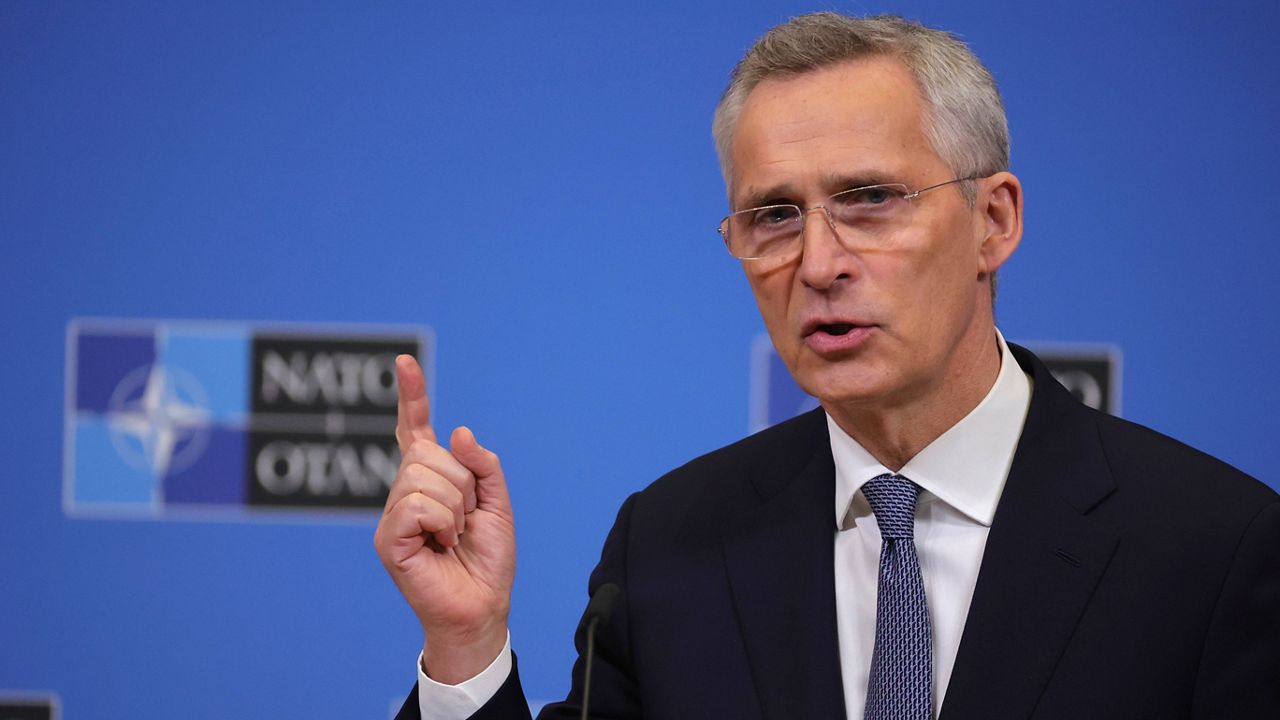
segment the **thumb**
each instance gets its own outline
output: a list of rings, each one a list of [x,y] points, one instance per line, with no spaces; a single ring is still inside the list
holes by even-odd
[[[501,508],[509,509],[510,503],[500,460],[496,454],[480,445],[469,428],[462,426],[454,430],[450,439],[450,450],[454,457],[476,477],[476,490],[478,507],[494,510]]]

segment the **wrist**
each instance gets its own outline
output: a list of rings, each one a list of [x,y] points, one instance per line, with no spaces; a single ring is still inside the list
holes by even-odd
[[[433,681],[448,685],[456,685],[474,678],[490,666],[506,647],[508,632],[505,620],[462,633],[427,633],[424,639],[422,661],[424,673]]]

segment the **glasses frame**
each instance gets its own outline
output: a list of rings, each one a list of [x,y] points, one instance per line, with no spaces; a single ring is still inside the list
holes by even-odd
[[[904,183],[883,183],[846,189],[830,195],[820,204],[804,207],[795,204],[783,203],[749,208],[733,212],[723,218],[718,229],[727,250],[731,256],[741,260],[755,260],[782,257],[788,253],[782,252],[770,255],[754,256],[741,256],[734,254],[729,245],[728,224],[733,217],[772,209],[789,208],[795,209],[801,220],[800,232],[795,237],[803,237],[804,218],[813,210],[822,209],[832,231],[836,232],[836,223],[827,206],[834,198],[853,193],[877,189],[891,189],[902,194],[901,200],[910,201],[931,190],[958,183],[990,177],[979,175],[952,179],[912,191]]]

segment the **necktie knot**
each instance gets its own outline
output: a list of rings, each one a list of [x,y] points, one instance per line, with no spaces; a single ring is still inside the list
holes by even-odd
[[[901,475],[893,474],[884,474],[867,481],[861,488],[875,516],[883,540],[913,539],[915,510],[920,487]]]

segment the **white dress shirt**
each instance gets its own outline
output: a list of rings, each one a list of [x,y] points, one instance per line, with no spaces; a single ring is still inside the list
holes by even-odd
[[[915,537],[933,629],[934,685],[934,717],[938,714],[951,674],[977,578],[987,536],[1030,402],[1031,386],[997,330],[1002,365],[992,389],[970,413],[918,453],[898,472],[923,488],[916,507]],[[876,520],[860,490],[864,482],[889,471],[827,416],[828,426],[836,471],[834,512],[839,531],[835,537],[835,582],[839,652],[847,718],[862,719],[874,642],[879,558],[881,540]],[[458,685],[444,685],[428,678],[418,660],[419,705],[424,720],[465,720],[493,696],[511,671],[510,636],[506,645],[494,662],[477,676]]]
[[[506,642],[499,655],[489,666],[478,675],[457,685],[449,685],[436,682],[427,676],[423,669],[423,658],[421,653],[418,660],[418,681],[420,717],[424,720],[464,720],[472,715],[485,703],[495,695],[512,670],[511,640],[509,631]]]
[[[1002,365],[992,389],[971,412],[913,457],[898,473],[923,488],[917,503],[914,534],[933,631],[934,684],[933,689],[934,718],[938,713],[948,685],[973,594],[989,529],[1008,473],[1030,401],[1031,385],[998,333]],[[836,473],[835,519],[840,530],[835,538],[835,581],[838,636],[847,719],[862,719],[874,644],[879,560],[882,541],[874,515],[860,489],[865,482],[889,471],[827,416]]]

